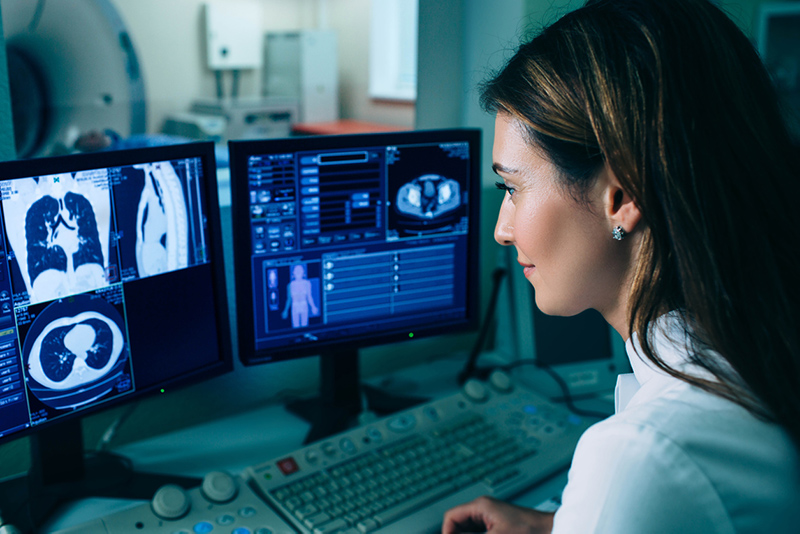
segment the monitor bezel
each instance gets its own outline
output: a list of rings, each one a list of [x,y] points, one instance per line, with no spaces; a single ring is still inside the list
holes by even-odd
[[[216,318],[219,357],[215,363],[137,389],[133,392],[59,417],[0,437],[0,445],[5,443],[74,421],[79,421],[89,416],[122,405],[136,402],[145,398],[208,380],[234,370],[223,254],[221,225],[217,183],[215,151],[213,142],[194,142],[179,144],[84,153],[38,158],[12,160],[0,162],[0,183],[15,179],[151,162],[191,158],[201,158],[203,175],[212,179],[202,180],[207,201],[206,217],[212,257],[211,268]]]
[[[323,150],[428,143],[467,142],[470,148],[469,207],[469,229],[467,238],[468,254],[466,294],[467,316],[463,319],[428,325],[421,324],[413,327],[413,340],[448,333],[458,333],[476,329],[478,324],[480,201],[481,176],[480,171],[481,133],[479,129],[469,128],[437,129],[339,135],[303,136],[289,138],[228,141],[231,176],[231,197],[235,279],[237,280],[236,304],[238,351],[240,361],[247,366],[288,360],[334,352],[349,351],[410,340],[408,327],[337,340],[327,341],[301,346],[292,345],[258,352],[255,347],[253,316],[253,294],[241,285],[246,282],[249,288],[252,279],[249,194],[247,158],[253,154],[276,154],[309,150]]]

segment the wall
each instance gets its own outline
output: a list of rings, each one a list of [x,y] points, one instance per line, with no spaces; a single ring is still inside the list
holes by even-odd
[[[368,53],[370,8],[370,0],[336,0],[328,3],[328,27],[337,32],[340,58],[340,108],[342,117],[371,121],[410,128],[414,125],[415,109],[414,103],[371,99],[368,93],[369,73],[368,69],[369,57]]]
[[[205,65],[202,16],[204,0],[112,0],[129,30],[143,70],[148,100],[148,132],[161,131],[166,114],[187,111],[196,98],[213,98],[216,94],[215,76]],[[293,31],[305,29],[328,28],[336,30],[339,39],[340,99],[341,117],[359,119],[409,127],[413,125],[414,105],[370,100],[367,95],[367,69],[369,0],[262,0],[264,31]],[[256,97],[261,94],[262,82],[260,72],[242,72],[240,80],[240,97]],[[225,76],[226,95],[230,91],[231,77]]]

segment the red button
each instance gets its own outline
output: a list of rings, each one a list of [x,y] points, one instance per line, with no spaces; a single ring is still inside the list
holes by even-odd
[[[277,462],[277,466],[284,475],[288,475],[299,471],[299,467],[295,460],[291,457],[288,457]]]

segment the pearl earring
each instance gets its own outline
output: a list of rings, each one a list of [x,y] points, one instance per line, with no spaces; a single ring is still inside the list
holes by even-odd
[[[614,239],[620,241],[624,239],[626,237],[627,233],[622,227],[623,226],[615,226],[612,231],[612,235]]]

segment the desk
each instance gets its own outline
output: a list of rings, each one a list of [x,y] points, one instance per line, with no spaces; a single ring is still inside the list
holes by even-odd
[[[114,451],[129,458],[137,470],[198,477],[202,477],[211,470],[223,470],[233,474],[240,474],[249,466],[290,452],[300,447],[310,425],[290,414],[281,404],[273,404],[234,416],[202,424],[120,447]],[[423,372],[419,366],[368,382],[392,393],[397,392],[422,396],[439,397],[450,394],[457,389],[456,377],[464,358],[454,358],[425,364]],[[139,504],[143,501],[127,501],[116,499],[86,499],[63,506],[41,531],[45,533],[68,528]],[[566,472],[562,471],[512,500],[518,504],[529,507],[537,507],[554,496],[559,495],[566,482]]]
[[[329,122],[307,123],[297,123],[292,126],[292,131],[297,134],[308,135],[332,135],[366,133],[393,132],[410,130],[411,128],[389,125],[357,120],[344,119]]]

